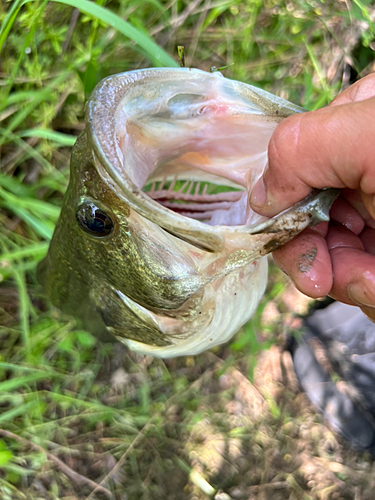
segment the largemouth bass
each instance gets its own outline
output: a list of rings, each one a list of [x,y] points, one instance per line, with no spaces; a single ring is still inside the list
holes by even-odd
[[[257,88],[194,68],[139,70],[108,77],[96,87],[87,105],[85,131],[77,140],[72,153],[70,182],[48,254],[38,269],[39,278],[53,304],[60,309],[81,319],[85,328],[100,337],[121,341],[137,352],[163,357],[195,354],[226,341],[253,315],[266,287],[267,277],[267,261],[264,256],[282,245],[308,226],[328,219],[329,208],[337,194],[336,190],[326,190],[313,194],[292,208],[273,219],[261,217],[250,209],[249,196],[252,187],[262,173],[267,162],[268,142],[277,124],[290,114],[302,112],[301,108]]]

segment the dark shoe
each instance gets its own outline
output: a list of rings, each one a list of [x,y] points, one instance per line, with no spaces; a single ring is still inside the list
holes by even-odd
[[[358,308],[337,302],[333,302],[325,308],[315,310],[304,321],[304,332],[301,339],[292,341],[290,349],[292,354],[296,374],[302,387],[314,405],[320,409],[333,428],[341,434],[357,449],[365,450],[375,455],[375,325]]]

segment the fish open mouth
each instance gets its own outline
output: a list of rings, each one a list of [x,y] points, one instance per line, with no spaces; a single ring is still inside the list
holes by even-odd
[[[239,232],[243,234],[251,232],[256,225],[267,220],[250,210],[249,195],[253,186],[266,167],[269,140],[278,123],[284,118],[302,110],[291,103],[249,85],[224,78],[218,73],[213,74],[190,68],[158,68],[125,73],[106,78],[97,86],[87,106],[87,119],[88,137],[98,171],[104,181],[109,184],[131,209],[176,236],[205,250],[218,252],[224,248],[224,239]]]
[[[245,190],[238,187],[220,185],[209,182],[190,180],[171,180],[164,179],[161,181],[155,181],[144,186],[143,190],[151,198],[167,208],[183,216],[211,224],[220,224],[224,220],[228,221],[229,214],[232,214],[232,223],[236,217],[236,224],[240,224],[246,212],[246,200],[244,196]]]
[[[138,86],[136,95],[127,94],[118,110],[116,133],[118,153],[133,183],[155,201],[164,207],[180,215],[210,224],[231,226],[251,224],[255,216],[249,206],[248,198],[251,187],[263,171],[267,161],[267,149],[269,140],[279,120],[264,113],[258,104],[244,98],[239,91],[235,92],[224,78],[211,76],[200,81],[186,81],[161,84],[162,91],[155,94],[147,85]]]

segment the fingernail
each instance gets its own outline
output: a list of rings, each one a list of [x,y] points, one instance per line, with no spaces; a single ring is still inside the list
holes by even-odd
[[[267,196],[267,194],[263,179],[263,175],[256,183],[251,193],[250,198],[250,204],[258,207],[262,206],[266,202]]]
[[[352,302],[359,306],[371,307],[374,308],[375,306],[375,301],[368,298],[365,287],[358,284],[352,284],[347,287],[347,295]]]

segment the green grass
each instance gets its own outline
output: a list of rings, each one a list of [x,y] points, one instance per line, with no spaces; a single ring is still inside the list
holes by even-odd
[[[278,434],[281,415],[291,421],[294,412],[286,413],[271,397],[264,423],[229,416],[228,404],[234,399],[234,388],[223,389],[220,380],[235,366],[253,380],[259,354],[282,337],[283,325],[288,314],[281,302],[285,280],[278,270],[272,270],[268,292],[255,316],[229,344],[201,356],[164,362],[126,353],[126,349],[98,343],[89,333],[79,330],[74,319],[62,316],[47,303],[34,275],[36,266],[46,252],[68,182],[70,148],[83,128],[84,104],[97,82],[112,73],[152,66],[179,66],[177,46],[184,46],[186,64],[203,69],[228,66],[225,76],[254,84],[312,110],[325,105],[349,82],[348,57],[352,62],[351,74],[364,75],[373,69],[374,9],[368,1],[348,3],[294,0],[290,2],[243,0],[199,2],[152,0],[14,1],[0,5],[0,149],[0,499],[71,499],[75,498],[156,499],[203,499],[212,497],[212,491],[239,489],[273,479],[266,475],[268,464],[264,454],[271,444],[249,444],[249,435],[265,436],[262,426],[268,425],[269,434],[288,450],[289,442]],[[215,462],[218,453],[209,448],[207,436],[226,443],[225,462],[215,468],[202,460],[208,448]],[[274,324],[263,326],[262,311],[273,300],[280,312]],[[235,468],[236,459],[230,450],[237,443],[246,460]],[[101,483],[109,491],[92,494],[92,482]],[[60,464],[79,474],[76,478]],[[246,476],[246,461],[252,473]]]

